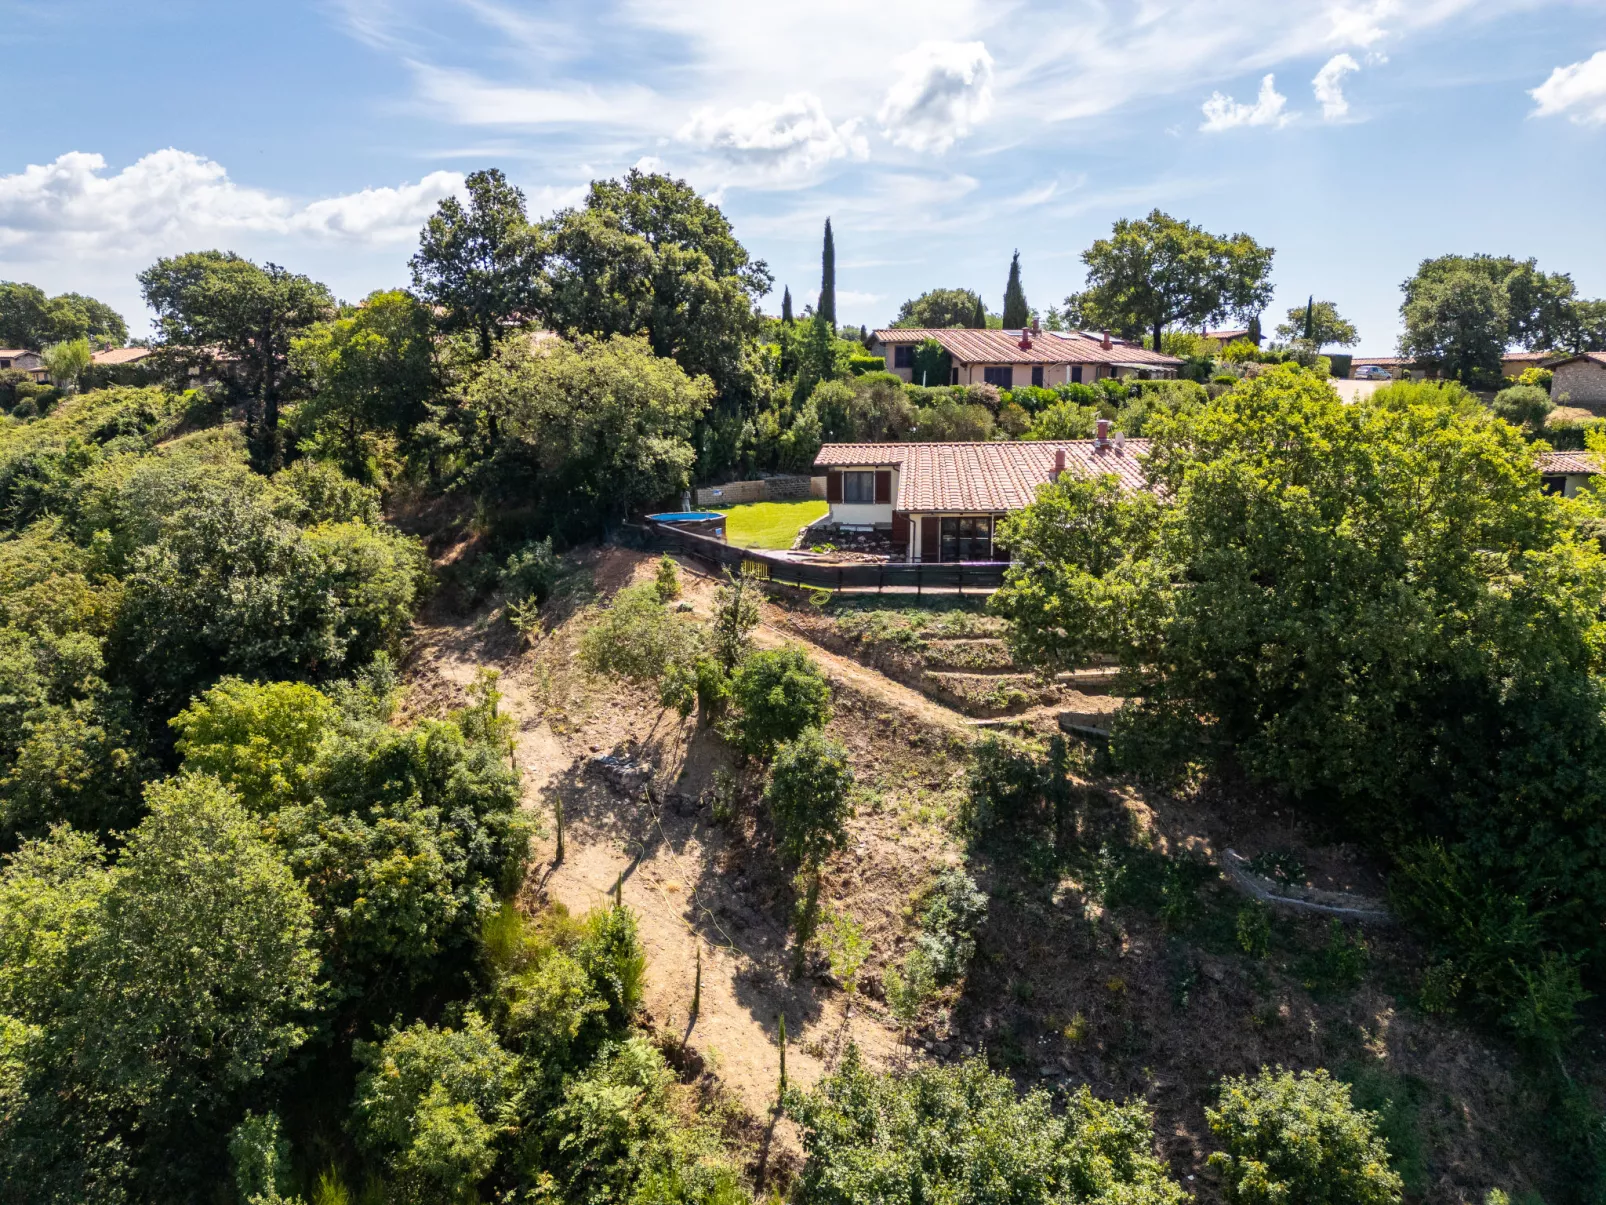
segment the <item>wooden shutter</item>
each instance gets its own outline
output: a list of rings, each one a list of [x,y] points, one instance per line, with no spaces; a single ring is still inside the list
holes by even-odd
[[[891,503],[892,499],[891,493],[892,475],[890,471],[884,470],[877,470],[874,476],[874,499],[877,504]]]
[[[920,525],[921,535],[921,561],[926,562],[936,562],[939,558],[939,531],[940,519],[935,516],[928,515],[923,517]]]
[[[910,522],[909,515],[905,512],[895,511],[893,515],[891,539],[894,545],[904,547],[908,545],[910,534]]]
[[[827,502],[841,503],[843,495],[842,474],[840,470],[828,470],[827,477]]]

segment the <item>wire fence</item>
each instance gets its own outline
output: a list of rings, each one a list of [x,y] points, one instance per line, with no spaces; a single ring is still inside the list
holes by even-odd
[[[677,529],[674,525],[649,520],[641,538],[643,544],[656,550],[677,552],[719,568],[752,564],[760,567],[760,573],[770,581],[803,589],[821,589],[841,593],[874,593],[943,594],[988,593],[1001,587],[1009,562],[904,563],[894,562],[827,564],[804,562],[758,550],[735,547],[715,538]]]

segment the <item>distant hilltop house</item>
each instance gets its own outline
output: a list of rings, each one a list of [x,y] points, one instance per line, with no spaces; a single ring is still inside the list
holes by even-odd
[[[117,367],[137,363],[152,355],[151,349],[144,347],[124,347],[97,351],[92,354],[92,364],[108,367]]]
[[[907,383],[929,386],[987,384],[1006,390],[1029,385],[1048,388],[1069,383],[1089,383],[1110,376],[1152,379],[1175,377],[1182,361],[1112,337],[1030,330],[890,328],[873,332],[869,353],[884,357],[889,369]],[[915,350],[926,340],[936,340],[949,355],[951,366],[948,380],[914,380]]]
[[[1559,402],[1565,397],[1566,404],[1598,411],[1606,407],[1606,352],[1597,351],[1546,359],[1543,365],[1552,371],[1551,396]]]
[[[1202,337],[1214,343],[1217,350],[1224,349],[1228,344],[1241,340],[1247,340],[1258,346],[1263,342],[1263,336],[1251,336],[1250,328],[1237,328],[1235,329],[1217,329],[1204,331]]]
[[[1354,356],[1350,362],[1350,375],[1354,376],[1355,371],[1365,366],[1378,366],[1384,368],[1396,379],[1415,379],[1436,378],[1439,374],[1437,369],[1420,369],[1412,358],[1397,356],[1382,356],[1378,357]],[[1501,369],[1503,377],[1514,380],[1529,368],[1543,367],[1556,358],[1556,352],[1507,352],[1502,356]]]
[[[1137,491],[1148,487],[1138,460],[1148,449],[1147,440],[1110,436],[1108,420],[1100,420],[1093,440],[842,444],[824,444],[814,463],[815,472],[825,474],[830,525],[850,530],[883,532],[890,536],[895,556],[922,563],[1007,560],[995,543],[996,521],[1033,503],[1039,487],[1068,472],[1081,478],[1113,473],[1125,488]]]
[[[44,382],[47,377],[42,358],[38,352],[22,349],[0,349],[0,370],[11,370],[28,372],[36,382]]]

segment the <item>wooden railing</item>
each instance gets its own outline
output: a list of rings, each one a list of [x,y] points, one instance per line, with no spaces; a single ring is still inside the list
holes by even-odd
[[[678,529],[675,525],[648,520],[646,526],[654,547],[696,558],[716,568],[737,567],[744,563],[761,565],[764,576],[774,582],[806,589],[822,589],[840,592],[958,593],[994,591],[1002,585],[1009,562],[905,563],[866,563],[822,564],[797,561],[760,550],[738,548],[717,539]]]

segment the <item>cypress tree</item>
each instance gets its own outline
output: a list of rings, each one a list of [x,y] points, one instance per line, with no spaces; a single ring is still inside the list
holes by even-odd
[[[1258,313],[1250,318],[1248,325],[1247,338],[1258,347],[1262,341],[1262,334],[1260,318]]]
[[[835,265],[834,242],[830,218],[825,221],[822,257],[822,281],[817,311],[829,324],[832,334],[835,335],[837,319],[835,285]]]
[[[1030,312],[1020,279],[1019,253],[1017,249],[1012,259],[1005,291],[1002,316],[1003,329],[1022,329],[1030,324]]]
[[[783,288],[782,310],[781,317],[783,322],[788,325],[793,324],[794,320],[792,301],[790,294],[789,287]]]
[[[986,329],[987,324],[985,307],[978,293],[975,298],[975,306],[970,325],[972,329]]]
[[[1304,325],[1304,341],[1314,343],[1315,339],[1315,329],[1313,299],[1313,294],[1308,299]]]

